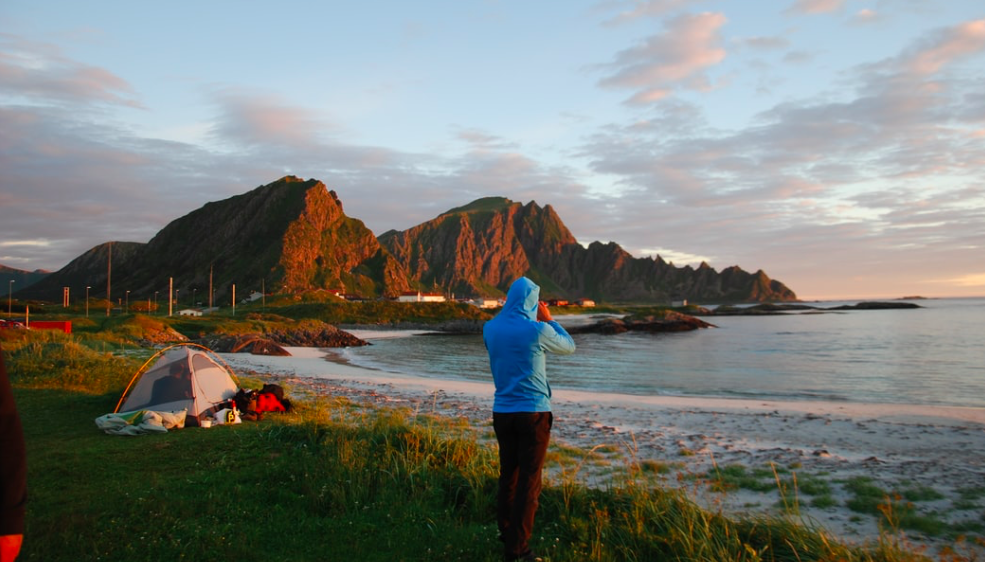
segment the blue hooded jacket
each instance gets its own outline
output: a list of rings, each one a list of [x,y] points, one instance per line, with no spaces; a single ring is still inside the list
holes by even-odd
[[[572,354],[575,350],[575,343],[569,334],[555,321],[541,322],[537,320],[537,313],[540,288],[526,277],[521,277],[511,285],[503,308],[496,317],[486,323],[483,329],[483,339],[488,352],[496,390],[493,407],[494,413],[539,412],[551,411],[550,399],[551,391],[546,374],[545,352]]]

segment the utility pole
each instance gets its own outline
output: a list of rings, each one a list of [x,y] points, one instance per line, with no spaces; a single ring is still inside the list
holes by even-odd
[[[173,278],[169,277],[169,296],[168,300],[169,304],[168,311],[169,309],[168,316],[170,317],[172,316],[173,308]]]
[[[108,246],[108,257],[107,280],[107,302],[106,315],[109,316],[112,305],[111,296],[111,280],[112,258],[112,242],[110,242]]]

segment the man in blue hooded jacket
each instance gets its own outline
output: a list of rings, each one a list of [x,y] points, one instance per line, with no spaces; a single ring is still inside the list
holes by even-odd
[[[488,352],[495,388],[493,411],[494,428],[499,446],[500,470],[497,510],[498,525],[507,560],[537,560],[528,546],[541,491],[541,475],[553,421],[550,402],[551,391],[546,374],[545,352],[568,354],[575,352],[575,344],[571,337],[552,317],[546,305],[539,301],[540,288],[525,276],[511,284],[503,309],[483,327],[484,342]]]

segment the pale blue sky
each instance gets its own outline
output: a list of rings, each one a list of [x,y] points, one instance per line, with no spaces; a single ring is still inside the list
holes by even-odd
[[[141,2],[4,0],[0,13],[0,263],[23,269],[58,269],[93,246],[109,240],[148,241],[162,226],[208,202],[227,198],[290,174],[321,180],[338,193],[349,215],[363,220],[375,233],[407,228],[479,197],[496,195],[553,206],[580,242],[615,241],[635,256],[659,254],[673,263],[762,269],[806,298],[985,295],[985,7],[973,0],[793,0],[748,2],[704,0],[501,2]]]

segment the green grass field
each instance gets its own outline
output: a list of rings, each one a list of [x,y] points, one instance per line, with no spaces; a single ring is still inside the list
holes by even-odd
[[[500,561],[501,555],[494,518],[497,461],[494,448],[478,435],[489,428],[474,428],[461,421],[401,410],[362,406],[344,399],[298,400],[293,414],[269,414],[261,421],[206,429],[192,428],[138,437],[107,436],[95,428],[94,418],[112,411],[129,377],[149,352],[99,342],[94,345],[64,335],[32,335],[3,340],[4,353],[27,436],[30,497],[22,561],[240,560]],[[590,489],[573,480],[551,483],[543,492],[532,546],[552,561],[800,561],[895,562],[927,560],[889,537],[865,549],[853,548],[792,518],[772,517],[738,520],[701,509],[681,491],[657,487],[629,473],[604,489]],[[957,556],[940,560],[973,560]]]

